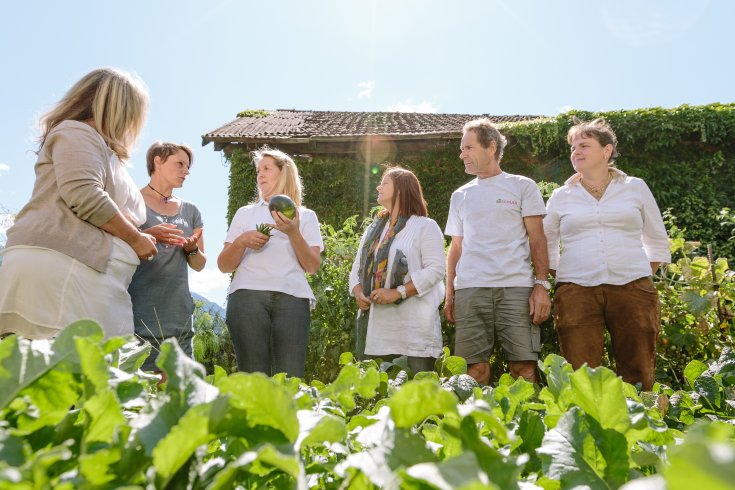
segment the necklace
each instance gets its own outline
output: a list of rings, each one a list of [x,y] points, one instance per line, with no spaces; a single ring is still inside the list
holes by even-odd
[[[149,184],[147,186],[156,193],[161,196],[163,203],[166,204],[171,201],[174,196],[172,194],[168,196],[165,195],[154,188]]]
[[[597,186],[592,186],[586,183],[583,178],[579,180],[583,187],[591,194],[595,197],[599,199],[604,193],[606,189],[610,183],[612,179],[612,174],[608,171],[608,176],[605,182]]]

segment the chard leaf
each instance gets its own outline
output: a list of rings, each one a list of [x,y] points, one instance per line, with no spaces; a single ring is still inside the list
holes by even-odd
[[[105,360],[103,351],[99,344],[87,338],[78,338],[75,339],[76,348],[78,352],[81,367],[81,371],[86,381],[85,386],[88,396],[109,390],[108,385],[109,376],[108,373],[108,364]]]
[[[141,344],[136,341],[125,344],[120,348],[117,366],[119,369],[132,374],[140,368],[151,353],[152,347],[150,343],[146,342]]]
[[[267,426],[280,432],[291,442],[295,442],[299,433],[299,429],[296,404],[287,389],[262,373],[235,373],[220,382],[219,386],[221,393],[230,395],[230,406],[241,410],[245,410],[248,424]]]
[[[490,490],[500,488],[490,482],[487,476],[480,467],[476,457],[473,452],[466,452],[458,456],[439,463],[421,463],[407,468],[403,473],[404,483],[419,483],[427,487],[443,490],[480,488]]]
[[[93,487],[103,487],[115,480],[116,476],[112,467],[120,460],[120,451],[116,448],[105,448],[92,453],[80,456],[79,461],[79,470],[82,477]]]
[[[454,395],[441,388],[438,383],[429,379],[422,379],[410,381],[403,385],[388,402],[391,409],[392,417],[397,427],[407,428],[421,422],[431,415],[442,415],[446,413],[457,413],[457,401]]]
[[[235,460],[229,463],[215,475],[212,482],[206,489],[211,490],[222,490],[235,488],[243,483],[248,475],[256,475],[260,476],[267,475],[275,470],[285,473],[295,479],[299,479],[301,470],[299,461],[295,455],[282,453],[271,444],[265,444],[254,450],[244,452]],[[286,485],[282,487],[274,486],[280,488],[296,487],[293,485]],[[262,487],[267,485],[258,485]]]
[[[493,391],[493,396],[503,409],[506,423],[510,421],[516,416],[516,411],[522,403],[526,402],[534,395],[535,391],[533,384],[522,378],[519,378],[514,380],[510,379],[511,384],[500,384]],[[507,403],[503,403],[503,399],[507,399]]]
[[[583,367],[574,372],[570,377],[573,393],[572,398],[574,403],[585,411],[589,415],[599,422],[602,427],[616,430],[621,433],[625,433],[630,426],[630,422],[625,394],[623,381],[612,371],[604,367],[594,368]]]
[[[688,384],[690,388],[694,388],[694,383],[697,378],[708,369],[708,366],[702,362],[697,360],[693,360],[689,362],[684,370],[684,375]]]
[[[362,373],[359,367],[352,364],[348,364],[341,369],[335,381],[327,385],[322,389],[320,394],[322,398],[329,398],[338,403],[347,411],[355,410],[356,404],[354,399],[355,394],[368,399],[374,397],[381,382],[380,373],[373,367],[369,367]]]
[[[541,417],[537,412],[526,410],[520,416],[517,434],[521,439],[521,444],[518,450],[529,455],[531,459],[527,465],[525,470],[536,471],[540,468],[540,461],[535,451],[541,446],[546,429],[543,421]]]
[[[167,481],[181,468],[194,453],[197,448],[208,442],[214,437],[219,423],[224,419],[229,406],[228,398],[220,397],[212,402],[198,405],[191,408],[156,446],[153,451],[153,463],[159,475]]]
[[[735,481],[735,427],[721,422],[701,423],[693,427],[687,432],[684,442],[670,450],[669,460],[670,464],[664,471],[664,476],[669,490],[687,490],[694,489],[721,490],[732,489]]]
[[[542,445],[538,450],[543,466],[543,471],[548,478],[561,480],[561,488],[581,488],[600,489],[617,488],[628,478],[629,460],[627,450],[627,442],[624,435],[612,429],[604,429],[594,418],[584,414],[578,407],[574,407],[560,418],[556,426],[545,435]]]
[[[48,341],[31,341],[14,335],[0,342],[0,409],[4,408],[24,389],[65,361],[77,364],[79,359],[74,341],[74,337],[85,337],[95,342],[101,341],[103,336],[101,327],[95,322],[88,320],[80,320],[64,328],[52,343]]]
[[[522,467],[519,459],[512,456],[505,456],[492,446],[486,437],[481,436],[477,425],[472,417],[464,417],[461,422],[457,436],[461,438],[465,450],[471,451],[476,457],[482,470],[488,475],[490,482],[495,484],[504,489],[518,489],[518,480]]]
[[[27,396],[32,405],[18,415],[18,429],[27,434],[46,426],[54,426],[65,418],[69,410],[79,399],[80,393],[79,384],[71,373],[59,369],[55,369],[47,372],[40,378],[21,392],[19,396]]]
[[[102,442],[111,443],[116,429],[121,425],[125,424],[125,419],[120,410],[119,404],[113,392],[108,390],[98,393],[84,403],[84,411],[87,413],[91,420],[85,433],[84,438],[87,443],[96,442]]]
[[[344,442],[347,433],[344,420],[329,414],[317,413],[310,410],[299,410],[297,413],[300,428],[300,432],[297,440],[295,446],[298,450],[308,447],[317,447],[327,442]]]
[[[211,394],[210,386],[205,380],[206,372],[203,366],[190,358],[183,352],[175,338],[169,338],[163,342],[156,364],[167,375],[166,389],[167,393],[183,394],[190,405],[207,402],[208,394]]]
[[[441,372],[443,376],[450,376],[462,374],[467,374],[467,364],[465,359],[459,356],[448,356],[443,358],[440,365],[441,367]]]
[[[694,381],[694,389],[698,394],[709,402],[710,408],[715,409],[721,406],[719,394],[720,388],[715,378],[707,375],[701,375]]]

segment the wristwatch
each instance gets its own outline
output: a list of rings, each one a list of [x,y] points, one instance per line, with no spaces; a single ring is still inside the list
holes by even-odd
[[[185,251],[187,257],[189,257],[197,255],[199,252],[199,251],[198,247],[193,250],[188,252]]]
[[[548,280],[540,279],[536,278],[534,282],[535,285],[541,285],[548,292],[551,288],[551,284]]]
[[[407,294],[406,289],[404,285],[398,285],[396,289],[399,293],[401,297],[401,300],[405,300],[407,298]]]

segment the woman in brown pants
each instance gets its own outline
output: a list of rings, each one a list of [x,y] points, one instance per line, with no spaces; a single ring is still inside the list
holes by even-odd
[[[610,332],[618,374],[627,382],[640,385],[645,390],[651,390],[655,372],[655,349],[660,323],[660,304],[658,294],[650,278],[660,264],[670,262],[669,242],[659,209],[651,192],[643,180],[625,174],[614,166],[617,140],[612,128],[605,121],[599,120],[574,125],[568,132],[568,142],[571,146],[571,161],[576,172],[548,200],[544,228],[548,239],[550,267],[557,280],[554,302],[555,327],[559,336],[562,354],[576,369],[586,362],[591,367],[598,367],[602,361],[605,329]]]

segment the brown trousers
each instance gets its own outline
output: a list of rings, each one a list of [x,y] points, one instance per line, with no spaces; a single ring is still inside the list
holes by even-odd
[[[650,390],[654,382],[655,370],[655,351],[660,325],[661,308],[658,293],[649,277],[645,277],[623,285],[603,285],[586,287],[571,283],[563,283],[557,287],[554,299],[555,328],[558,333],[562,355],[577,369],[586,362],[592,368],[600,366],[603,354],[605,327],[610,332],[617,372],[625,381],[632,384],[641,383],[644,390]]]

